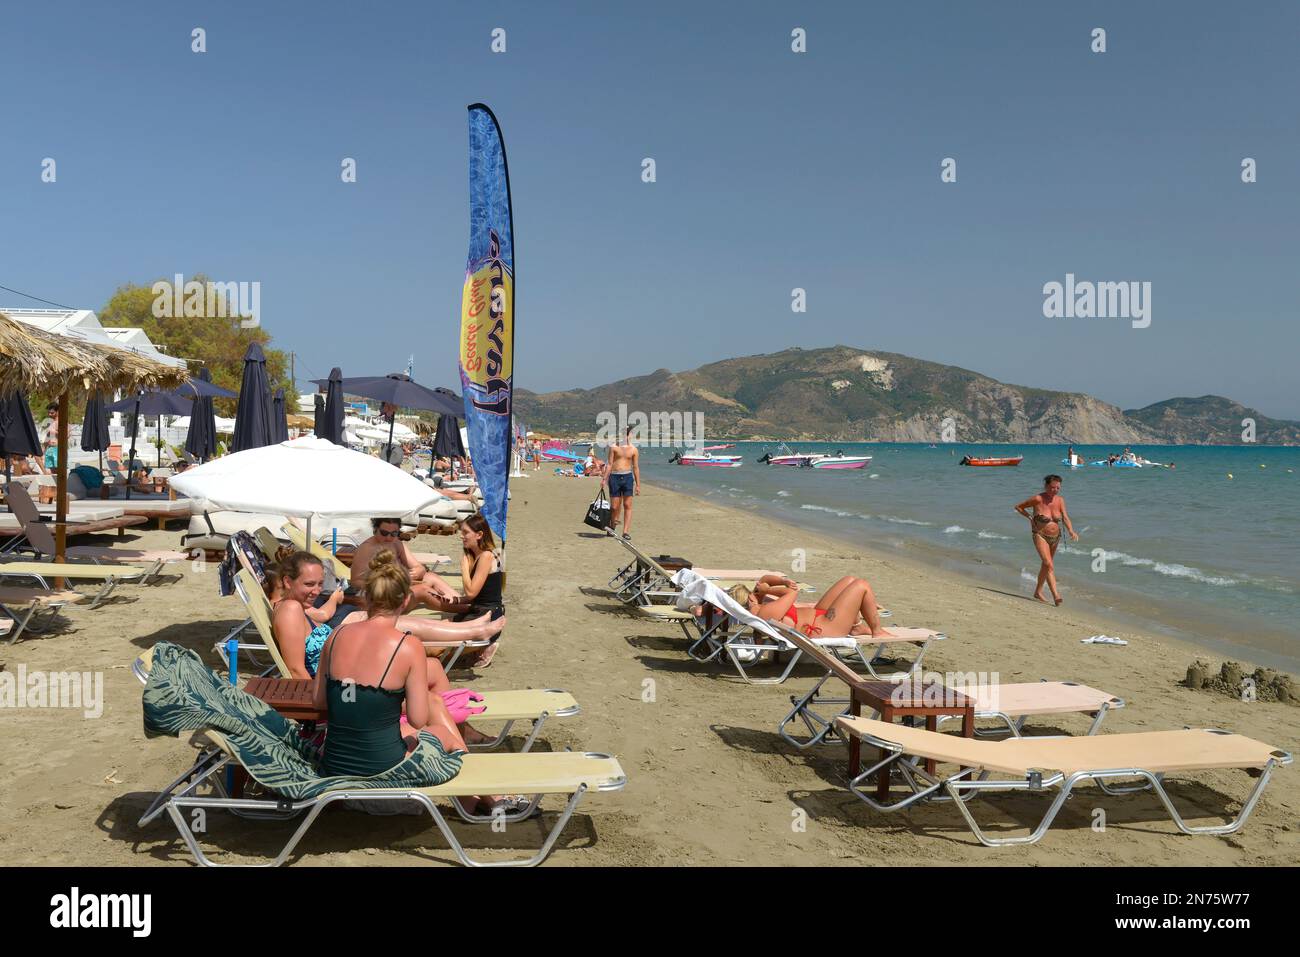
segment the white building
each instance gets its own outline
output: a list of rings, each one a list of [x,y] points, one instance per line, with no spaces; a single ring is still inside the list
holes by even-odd
[[[90,310],[12,308],[0,306],[0,312],[14,320],[28,324],[48,332],[93,343],[127,349],[173,367],[186,368],[186,360],[162,353],[142,329],[127,327],[103,327],[94,312]]]

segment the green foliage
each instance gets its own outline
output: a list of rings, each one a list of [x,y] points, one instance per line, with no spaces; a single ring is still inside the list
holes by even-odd
[[[287,401],[296,407],[296,395],[288,376],[289,362],[287,353],[267,346],[273,337],[262,327],[244,329],[240,327],[238,318],[213,318],[155,317],[152,310],[155,297],[151,282],[141,286],[128,283],[117,289],[106,305],[98,311],[98,316],[103,326],[127,326],[142,328],[152,341],[169,355],[203,362],[210,370],[214,384],[238,393],[242,379],[244,353],[253,341],[261,344],[265,353],[271,391],[284,387]],[[215,399],[214,404],[218,415],[229,418],[235,414],[236,399]],[[196,274],[188,279],[202,283],[208,282],[206,275]],[[191,361],[190,372],[195,373],[199,366]]]

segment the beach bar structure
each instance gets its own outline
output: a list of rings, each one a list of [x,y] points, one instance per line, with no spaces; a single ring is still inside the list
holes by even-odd
[[[103,343],[88,337],[51,332],[0,313],[0,394],[37,392],[58,396],[58,450],[56,492],[56,562],[65,561],[68,502],[69,416],[70,396],[74,390],[110,392],[176,388],[189,380],[183,362],[168,358],[166,362],[107,337]]]

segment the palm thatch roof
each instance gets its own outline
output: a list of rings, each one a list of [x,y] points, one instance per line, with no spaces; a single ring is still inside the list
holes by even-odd
[[[153,388],[171,389],[187,381],[189,377],[184,370],[165,365],[131,350],[82,341],[68,336],[57,335],[11,319],[0,312],[0,395],[12,392],[61,394],[76,386],[89,391],[135,390]]]

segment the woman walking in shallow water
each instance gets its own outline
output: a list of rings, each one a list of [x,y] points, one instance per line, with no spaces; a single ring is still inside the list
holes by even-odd
[[[1044,477],[1044,488],[1042,492],[1016,505],[1015,510],[1030,521],[1032,541],[1041,561],[1034,596],[1036,600],[1047,603],[1042,591],[1046,582],[1057,607],[1062,603],[1054,571],[1054,557],[1060,538],[1063,525],[1073,541],[1078,541],[1078,535],[1074,530],[1066,509],[1065,499],[1060,494],[1062,480],[1059,475],[1052,474]]]

